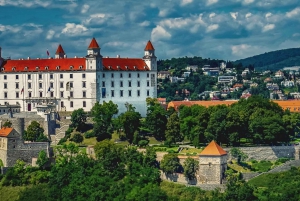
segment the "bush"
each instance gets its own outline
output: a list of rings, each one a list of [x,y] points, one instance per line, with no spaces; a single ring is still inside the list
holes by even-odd
[[[85,138],[90,138],[95,137],[95,135],[93,131],[94,130],[90,130],[84,133],[84,135]]]
[[[66,138],[61,138],[59,142],[58,141],[58,145],[60,145],[64,144],[67,140]]]
[[[74,130],[74,128],[73,127],[69,127],[65,132],[65,137],[66,139],[70,138],[71,134]]]
[[[251,160],[252,165],[253,164],[257,163],[257,161],[255,160]]]
[[[149,141],[147,140],[140,140],[138,143],[138,144],[140,147],[144,147],[148,145],[149,143]]]

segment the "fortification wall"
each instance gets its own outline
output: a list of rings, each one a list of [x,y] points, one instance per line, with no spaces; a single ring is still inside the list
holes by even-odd
[[[13,166],[16,162],[18,159],[22,160],[28,164],[32,165],[32,158],[37,158],[40,151],[43,150],[47,153],[47,154],[49,158],[49,143],[47,142],[29,142],[27,143],[21,143],[23,144],[18,143],[18,145],[14,148],[8,150],[7,153],[6,166],[9,167]]]
[[[239,147],[244,153],[248,155],[247,161],[248,160],[255,160],[259,161],[264,160],[270,160],[268,161],[276,160],[279,158],[295,158],[296,149],[297,151],[300,147],[298,146],[264,146],[262,147]],[[224,148],[225,151],[227,151],[229,158],[227,159],[231,160],[232,158],[229,152],[231,148]]]

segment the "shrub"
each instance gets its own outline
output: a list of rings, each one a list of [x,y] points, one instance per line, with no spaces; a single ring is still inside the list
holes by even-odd
[[[60,145],[64,144],[67,140],[66,138],[61,138],[59,142],[58,141],[58,145]]]
[[[251,160],[252,165],[253,164],[257,163],[257,160]]]
[[[84,133],[84,135],[85,138],[90,138],[95,137],[95,135],[93,131],[94,130],[90,130]]]
[[[66,139],[70,138],[71,134],[74,130],[74,128],[73,127],[69,127],[65,132],[65,137]]]
[[[138,144],[140,147],[144,147],[148,145],[149,143],[149,141],[147,140],[140,140],[138,143]]]

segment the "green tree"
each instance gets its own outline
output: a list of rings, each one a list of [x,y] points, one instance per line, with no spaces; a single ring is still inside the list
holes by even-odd
[[[180,167],[179,158],[178,159],[177,154],[171,153],[164,155],[162,161],[161,159],[160,167],[164,173],[168,174],[172,174],[176,172],[177,172]]]
[[[49,161],[49,159],[46,152],[43,150],[41,152],[40,150],[38,157],[37,162],[36,162],[40,169],[43,169],[48,161]]]
[[[196,177],[195,175],[196,173],[199,169],[199,162],[196,160],[192,158],[188,157],[184,162],[183,166],[184,170],[184,174],[187,179],[190,180],[195,179]]]
[[[12,123],[10,121],[6,121],[3,125],[4,128],[11,128],[12,127]]]
[[[87,120],[87,115],[82,108],[80,108],[78,109],[73,111],[71,117],[71,123],[70,127],[76,128],[76,130],[81,131],[85,128],[86,118]]]
[[[97,141],[101,141],[105,139],[110,139],[113,131],[112,116],[118,113],[118,106],[111,101],[107,102],[104,101],[102,105],[98,102],[97,101],[91,110],[91,116],[93,117],[94,125],[93,129],[94,133],[97,138]]]
[[[166,123],[167,123],[166,111],[157,103],[150,102],[148,105],[147,113],[147,117],[146,118],[145,123],[150,131],[151,134],[156,138],[159,140],[164,140],[165,138]]]
[[[48,139],[44,134],[44,130],[37,121],[32,121],[30,125],[27,128],[27,130],[24,135],[24,140],[35,142],[38,141],[36,142],[48,141]]]
[[[82,143],[84,139],[81,133],[79,132],[75,132],[70,140],[71,141],[75,142],[76,143]]]
[[[236,158],[238,163],[240,163],[242,161],[246,160],[248,157],[246,153],[245,155],[244,151],[243,153],[241,149],[237,148],[231,148],[230,151],[230,155],[231,153],[232,157]]]
[[[138,131],[141,124],[140,121],[141,117],[140,113],[136,112],[134,108],[132,106],[131,109],[127,111],[119,116],[120,120],[119,122],[121,123],[125,133],[126,137],[130,144],[133,142],[135,132]]]
[[[170,143],[174,143],[179,142],[183,140],[183,136],[180,131],[180,125],[179,118],[177,112],[174,112],[169,118],[166,125],[165,137],[167,142]]]

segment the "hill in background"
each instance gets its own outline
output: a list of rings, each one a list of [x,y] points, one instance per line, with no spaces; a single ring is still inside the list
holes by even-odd
[[[253,65],[257,71],[264,70],[277,70],[281,69],[285,67],[298,66],[300,66],[300,48],[292,48],[288,49],[280,50],[270,52],[239,60],[238,60],[233,63],[237,64],[242,63],[242,65],[246,67],[246,66]]]

